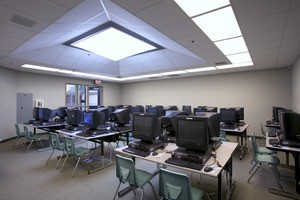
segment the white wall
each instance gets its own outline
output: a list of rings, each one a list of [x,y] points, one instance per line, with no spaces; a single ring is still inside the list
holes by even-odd
[[[300,77],[300,55],[299,57],[292,67],[292,102],[293,110],[297,112],[300,112]]]
[[[51,109],[54,109],[65,105],[65,84],[68,83],[80,84],[93,85],[93,81],[74,78],[68,78],[52,76],[22,72],[18,72],[0,67],[0,78],[1,98],[0,113],[2,117],[0,121],[0,139],[6,139],[15,136],[14,125],[16,122],[16,93],[33,93],[33,100],[39,99],[44,101],[44,107],[47,107]],[[120,85],[115,83],[104,83],[100,84],[103,86],[103,101],[104,105],[115,105],[120,104],[121,94],[120,89]]]
[[[249,131],[255,131],[258,135],[260,132],[260,122],[265,123],[266,119],[271,119],[272,106],[280,106],[288,108],[292,108],[291,81],[291,71],[287,68],[279,68],[281,69],[264,70],[213,75],[201,76],[186,78],[181,78],[166,80],[161,80],[133,83],[122,84],[121,88],[122,94],[122,98],[121,103],[134,105],[138,104],[145,105],[161,105],[165,106],[172,105],[176,105],[181,109],[183,105],[191,105],[194,107],[201,105],[224,107],[236,107],[240,106],[245,108],[245,121],[250,124]]]

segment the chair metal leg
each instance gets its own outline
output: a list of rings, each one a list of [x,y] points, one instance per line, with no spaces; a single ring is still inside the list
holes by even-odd
[[[53,154],[55,150],[54,148],[48,159],[46,163],[46,167],[48,165],[49,161]]]
[[[69,154],[67,154],[62,166],[60,170],[61,173],[63,168],[65,164],[65,163],[68,158]]]
[[[15,146],[18,141],[19,141],[20,137],[18,135],[16,139],[15,139],[13,144],[11,145],[14,146]]]
[[[31,141],[26,150],[27,153],[28,150],[31,146],[34,140],[31,140]]]
[[[156,200],[157,198],[154,187],[153,186],[151,182],[150,181],[148,182],[152,189],[155,197]]]
[[[63,156],[64,154],[65,156],[64,152],[63,155],[61,155],[56,165],[56,168],[54,169],[58,169],[59,164]]]
[[[261,163],[259,163],[256,169],[252,174],[247,181],[249,183],[250,180],[254,175],[260,167],[261,165]]]
[[[113,199],[115,200],[119,190],[121,183],[121,181],[120,181],[117,189]]]
[[[272,170],[276,178],[277,182],[280,187],[282,191],[284,191],[282,186],[280,182],[280,179],[275,169],[275,166],[274,166],[270,164],[269,165],[269,166]]]
[[[258,163],[256,161],[255,163],[249,171],[249,173],[250,175],[252,171]]]
[[[259,147],[261,145],[264,140],[265,142],[266,136],[264,135],[260,141],[259,143]]]
[[[144,192],[144,188],[142,186],[141,191],[142,189],[140,200],[144,199],[143,198]]]
[[[74,176],[74,174],[80,161],[81,157],[79,156],[76,164],[73,170],[71,177],[72,179]]]

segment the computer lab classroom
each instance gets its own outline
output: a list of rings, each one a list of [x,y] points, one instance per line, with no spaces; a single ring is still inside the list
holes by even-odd
[[[201,6],[189,6],[196,8],[193,14],[188,13],[180,0],[153,0],[147,1],[125,0],[67,0],[63,1],[51,0],[40,1],[36,0],[2,0],[0,4],[0,71],[0,111],[2,116],[0,122],[0,199],[101,199],[247,199],[299,199],[299,150],[285,151],[266,147],[269,143],[264,134],[276,130],[267,124],[273,120],[273,107],[285,108],[296,114],[300,113],[300,2],[296,0],[241,0],[215,1],[220,4],[203,11]],[[214,163],[216,176],[202,171],[188,170],[163,164],[152,158],[131,157],[125,154],[125,158],[132,158],[135,168],[156,174],[143,185],[131,184],[132,188],[126,189],[129,184],[118,177],[117,166],[117,156],[127,144],[123,142],[104,142],[104,155],[112,164],[90,174],[90,163],[83,159],[79,163],[74,174],[72,172],[77,160],[68,159],[63,170],[56,169],[57,160],[63,155],[62,151],[55,151],[51,158],[47,161],[53,149],[39,151],[41,146],[35,142],[26,152],[27,142],[22,149],[17,144],[16,124],[21,132],[33,117],[33,107],[48,108],[52,110],[62,107],[69,109],[78,108],[84,110],[118,105],[131,106],[161,105],[166,109],[170,106],[177,106],[178,111],[182,111],[183,106],[188,105],[193,109],[199,106],[217,107],[219,114],[220,108],[241,107],[245,109],[243,123],[248,124],[243,143],[247,145],[242,159],[239,151],[244,147],[239,136],[228,134],[225,143],[237,145],[228,158],[221,167]],[[151,44],[155,48],[141,53],[137,53],[115,60],[73,45],[73,42],[109,26],[112,26]],[[226,32],[238,26],[239,33],[228,38],[213,39],[202,25],[201,17],[224,9],[229,9],[236,21],[233,28],[220,25],[212,32]],[[254,133],[257,146],[276,152],[278,175],[267,161],[258,162],[261,167],[255,172],[251,169],[256,163],[253,159],[252,137]],[[167,183],[169,188],[162,189],[162,178],[165,171],[176,173],[188,178],[188,191],[181,187]],[[245,48],[240,52],[235,49],[227,54],[220,42],[241,37]],[[29,130],[48,140],[50,131],[28,126]],[[76,146],[95,148],[94,142],[73,138]],[[234,60],[232,55],[245,54],[247,58],[243,61]],[[97,93],[96,99],[88,92],[96,89]],[[75,88],[70,99],[69,86]],[[198,1],[204,5],[207,1]]]

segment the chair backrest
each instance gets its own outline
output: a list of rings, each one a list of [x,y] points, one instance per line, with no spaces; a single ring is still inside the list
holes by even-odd
[[[262,122],[261,125],[261,134],[265,136],[266,134],[266,130],[265,132]]]
[[[15,128],[16,134],[17,136],[21,136],[21,133],[18,125],[16,124],[15,123]]]
[[[127,182],[132,185],[139,186],[136,180],[135,167],[134,161],[130,158],[125,157],[118,155],[116,155],[116,175],[119,179],[119,180],[123,182]]]
[[[251,141],[252,148],[251,148],[253,160],[257,161],[258,151],[258,149],[254,133],[251,133],[253,134],[249,137],[250,143]]]
[[[50,132],[49,138],[51,147],[54,149],[56,149],[60,150],[60,146],[59,137],[57,133]]]
[[[24,126],[24,134],[26,138],[32,139],[32,137],[29,131],[27,126]]]
[[[224,130],[220,130],[220,138],[223,138],[221,139],[226,140],[226,132]]]
[[[161,170],[160,168],[159,185],[159,195],[164,198],[162,199],[173,200],[190,200],[192,199],[191,194],[191,190],[188,176],[186,174],[175,172],[170,171],[162,168]]]
[[[68,137],[66,137],[64,138],[65,150],[67,154],[70,154],[75,155],[75,147],[73,139]]]

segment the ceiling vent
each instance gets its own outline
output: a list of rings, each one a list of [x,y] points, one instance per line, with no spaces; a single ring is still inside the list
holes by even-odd
[[[35,21],[34,21],[25,17],[18,15],[14,14],[10,20],[10,21],[19,25],[25,26],[26,27],[31,28],[36,24],[39,22]]]
[[[219,62],[215,63],[215,66],[227,65],[229,63],[225,62]]]

